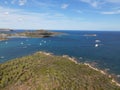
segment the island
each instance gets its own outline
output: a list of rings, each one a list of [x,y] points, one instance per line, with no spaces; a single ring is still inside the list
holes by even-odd
[[[85,63],[79,63],[74,59],[76,58],[72,58],[66,55],[61,56],[57,56],[53,54],[44,52],[37,52],[32,55],[26,56],[19,58],[13,59],[15,60],[10,60],[4,63],[0,64],[0,90],[120,90],[120,87],[118,83],[110,76],[109,76],[102,71],[92,67],[89,64]]]
[[[98,36],[95,34],[85,34],[82,36],[94,37]]]
[[[26,30],[23,32],[7,33],[6,32],[6,28],[5,30],[1,29],[0,32],[0,40],[5,40],[10,38],[14,38],[12,37],[16,38],[14,37],[21,38],[25,37],[32,38],[40,38],[51,37],[63,34],[59,32],[55,32],[44,30],[43,29],[31,31],[32,30]],[[15,31],[13,30],[9,30],[13,32]]]
[[[0,41],[6,40],[7,38],[7,34],[1,33],[0,34]]]
[[[14,36],[25,37],[38,38],[50,37],[60,35],[62,33],[58,32],[54,32],[45,30],[40,29],[42,30],[38,30],[32,31],[28,30],[24,32],[20,33],[11,34],[8,36]]]
[[[5,28],[0,28],[0,31],[13,31],[13,29]]]

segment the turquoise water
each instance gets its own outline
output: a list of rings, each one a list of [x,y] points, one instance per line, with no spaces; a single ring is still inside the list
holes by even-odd
[[[44,51],[51,52],[57,55],[64,55],[64,54],[75,57],[80,61],[87,61],[94,62],[98,63],[98,67],[102,68],[106,69],[104,68],[110,69],[110,71],[111,73],[120,74],[120,32],[106,31],[60,31],[60,30],[57,32],[63,32],[67,34],[68,35],[62,35],[54,37],[44,38],[12,38],[8,40],[4,41],[0,41],[0,63],[2,63],[15,58],[27,55],[29,55],[37,51]],[[95,34],[98,36],[85,36],[86,34],[88,35]]]

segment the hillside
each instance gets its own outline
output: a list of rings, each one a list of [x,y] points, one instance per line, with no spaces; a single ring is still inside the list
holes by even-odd
[[[66,57],[50,55],[51,54],[47,54],[40,52],[38,52],[32,55],[20,58],[14,59],[16,60],[11,60],[5,63],[1,64],[0,65],[0,90],[120,90],[120,88],[113,83],[111,83],[112,78],[108,78],[108,76],[106,75],[101,74],[100,72],[90,68],[89,66],[82,64],[77,64]]]

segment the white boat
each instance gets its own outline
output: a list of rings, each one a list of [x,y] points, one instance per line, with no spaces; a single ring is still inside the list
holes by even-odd
[[[96,34],[85,34],[82,36],[87,36],[94,37],[98,35]]]
[[[40,43],[40,47],[42,44],[43,43]]]
[[[25,43],[21,42],[20,44],[23,45]]]
[[[99,45],[100,44],[95,44],[95,47],[98,47]]]
[[[99,40],[95,40],[96,43],[102,42]]]

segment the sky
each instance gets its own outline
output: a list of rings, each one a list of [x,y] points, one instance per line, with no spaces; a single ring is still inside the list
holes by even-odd
[[[116,30],[120,31],[120,0],[0,0],[0,28],[22,29],[40,29],[59,30]]]

